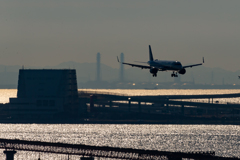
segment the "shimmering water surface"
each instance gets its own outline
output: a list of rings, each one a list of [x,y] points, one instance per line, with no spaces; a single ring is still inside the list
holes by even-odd
[[[106,124],[102,125],[98,124],[0,124],[0,138],[35,140],[51,142],[61,142],[77,144],[82,144],[102,146],[124,147],[128,148],[151,149],[165,151],[215,151],[216,155],[223,156],[230,156],[228,157],[236,156],[240,157],[240,126],[236,125],[128,125],[122,125]],[[102,91],[129,94],[153,94],[151,95],[163,94],[167,95],[174,94],[207,94],[238,93],[240,90],[100,90]],[[1,99],[1,103],[9,102],[6,97],[16,97],[16,90],[0,90]],[[18,155],[18,159],[28,159],[22,155]],[[51,159],[59,159],[56,156]],[[52,158],[45,158],[48,159]]]
[[[240,137],[240,127],[232,125],[122,125],[106,124],[102,125],[98,124],[0,124],[1,131],[0,132],[1,138],[32,140],[46,141],[49,142],[61,142],[77,144],[83,144],[101,146],[105,146],[120,147],[157,150],[166,151],[215,151],[217,155],[226,156],[236,156],[240,157],[239,151],[240,147],[239,143]]]

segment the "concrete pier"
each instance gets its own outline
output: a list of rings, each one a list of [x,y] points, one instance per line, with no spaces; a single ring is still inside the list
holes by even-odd
[[[14,154],[17,153],[16,151],[12,150],[8,151],[10,150],[6,150],[5,149],[4,154],[6,154],[6,160],[14,160]]]
[[[129,99],[128,104],[128,112],[131,112],[131,101]]]

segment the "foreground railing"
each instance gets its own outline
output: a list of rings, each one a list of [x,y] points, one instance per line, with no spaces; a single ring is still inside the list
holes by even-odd
[[[237,158],[233,158],[221,157],[215,156],[215,152],[193,152],[189,153],[177,152],[169,152],[153,150],[146,150],[126,148],[108,147],[93,146],[85,145],[73,144],[59,143],[55,143],[35,141],[18,140],[6,139],[0,139],[0,148],[5,149],[5,152],[10,150],[15,152],[16,150],[31,151],[38,152],[55,153],[60,154],[77,155],[95,157],[115,158],[119,159],[148,160],[152,159],[159,160],[182,158],[201,159],[219,159],[217,160],[226,159],[232,160]]]

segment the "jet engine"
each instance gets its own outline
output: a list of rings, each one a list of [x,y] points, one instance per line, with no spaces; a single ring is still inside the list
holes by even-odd
[[[180,74],[185,74],[186,72],[186,70],[184,68],[179,71],[177,72]]]
[[[155,74],[159,71],[158,70],[157,68],[151,68],[150,71],[150,73]]]

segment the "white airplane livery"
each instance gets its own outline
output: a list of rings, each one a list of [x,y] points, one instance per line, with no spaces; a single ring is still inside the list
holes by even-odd
[[[149,61],[147,62],[139,62],[141,63],[145,63],[149,65],[144,65],[134,64],[122,62],[119,61],[118,56],[117,58],[118,62],[123,64],[132,66],[133,67],[137,67],[143,69],[149,69],[151,74],[154,76],[152,77],[157,77],[157,72],[160,71],[172,71],[171,77],[178,77],[178,73],[180,74],[184,74],[186,73],[186,69],[184,68],[188,68],[201,65],[204,63],[204,57],[202,63],[196,64],[191,65],[183,66],[182,65],[179,61],[172,61],[153,59],[152,50],[151,52],[151,47],[149,44]]]

